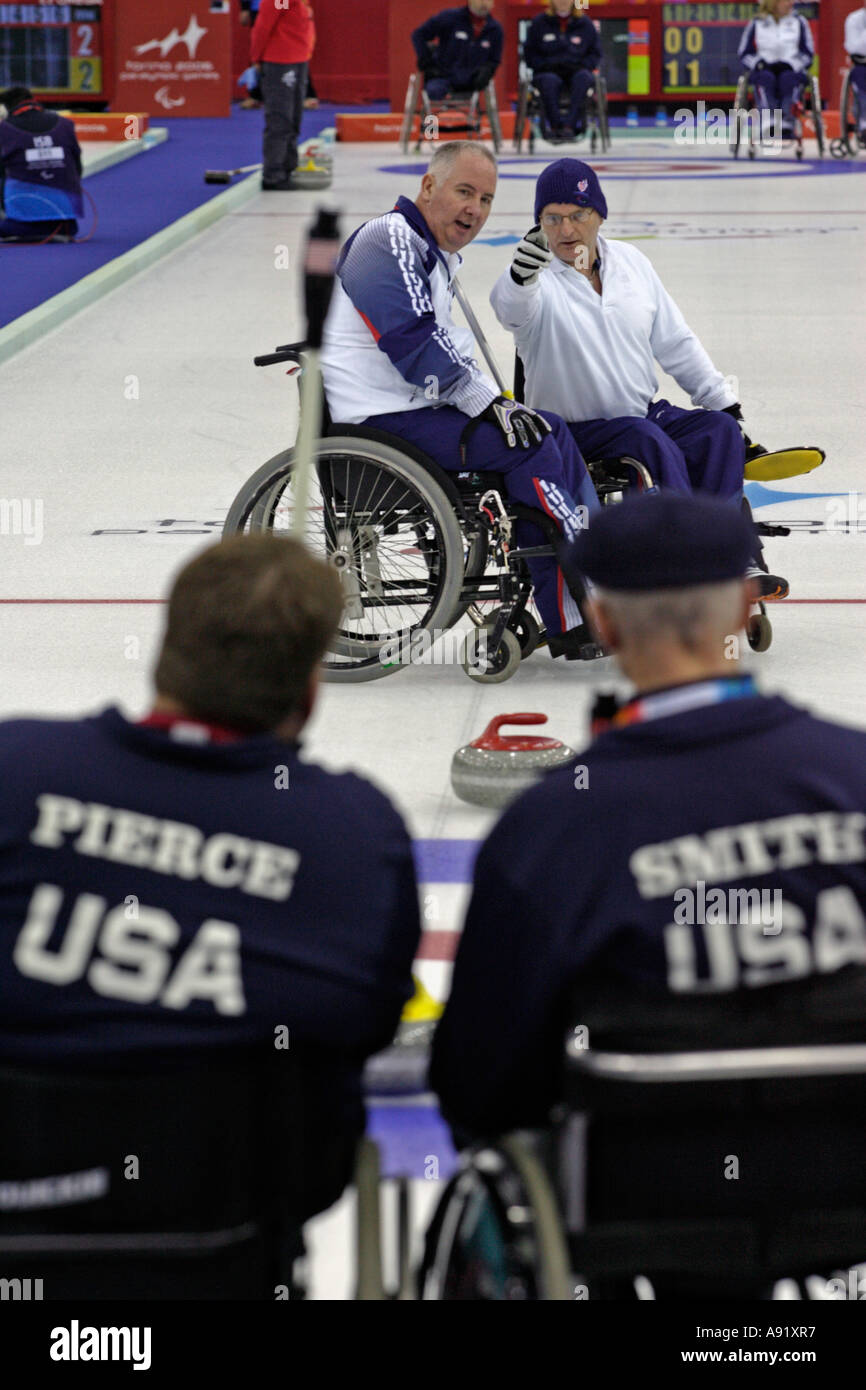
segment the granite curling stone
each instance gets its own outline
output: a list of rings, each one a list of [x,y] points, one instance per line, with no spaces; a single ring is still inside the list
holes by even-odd
[[[455,753],[451,765],[451,781],[454,792],[462,800],[487,807],[502,808],[551,770],[571,764],[577,758],[574,750],[555,739],[527,734],[501,736],[499,729],[506,724],[539,725],[547,722],[547,716],[540,713],[517,713],[496,716],[478,738]]]

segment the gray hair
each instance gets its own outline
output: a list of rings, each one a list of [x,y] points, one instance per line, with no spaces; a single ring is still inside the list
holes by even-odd
[[[441,142],[435,149],[426,172],[433,176],[438,185],[452,172],[454,166],[462,154],[480,155],[488,160],[496,171],[498,167],[496,157],[484,143],[474,140],[456,140]]]
[[[688,651],[697,651],[738,629],[743,595],[743,580],[736,579],[722,583],[674,589],[649,591],[614,591],[598,589],[597,596],[619,628],[623,642],[633,647],[645,647],[660,639],[673,640]]]

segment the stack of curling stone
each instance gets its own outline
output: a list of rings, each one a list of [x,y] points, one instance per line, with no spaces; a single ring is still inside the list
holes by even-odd
[[[528,735],[500,735],[499,729],[505,724],[539,725],[547,722],[547,716],[540,713],[517,713],[495,716],[479,738],[455,752],[451,766],[451,782],[456,795],[462,800],[483,806],[501,808],[537,781],[548,771],[571,764],[576,757],[575,751],[553,738]]]

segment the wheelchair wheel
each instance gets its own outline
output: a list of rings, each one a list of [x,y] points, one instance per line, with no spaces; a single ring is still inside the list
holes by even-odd
[[[738,159],[742,142],[742,130],[744,122],[747,118],[747,104],[748,79],[746,74],[742,74],[738,79],[732,113],[732,129],[730,145],[730,151],[734,159]],[[749,155],[754,158],[753,147],[749,141]]]
[[[325,681],[369,681],[389,674],[409,660],[414,635],[452,626],[463,582],[464,542],[452,502],[421,464],[380,442],[356,437],[328,437],[318,441],[303,538],[309,550],[339,570],[346,601],[338,632],[322,662]],[[289,536],[294,520],[294,450],[285,450],[267,463],[243,486],[229,509],[223,536],[266,531]],[[381,660],[386,644],[392,660]]]
[[[529,113],[529,87],[527,81],[522,81],[519,89],[514,131],[514,148],[516,153],[521,153],[523,141]]]
[[[605,78],[599,73],[596,77],[595,97],[596,101],[598,126],[602,153],[610,149],[611,145],[608,117],[607,87]]]
[[[421,1299],[428,1301],[516,1301],[539,1300],[568,1301],[572,1297],[568,1255],[554,1193],[542,1164],[524,1139],[513,1134],[496,1144],[466,1156],[463,1168],[447,1186],[430,1226],[420,1275]]]
[[[501,683],[511,678],[517,671],[523,658],[523,654],[518,636],[507,627],[494,656],[481,656],[481,644],[485,636],[489,639],[494,629],[494,622],[486,622],[471,632],[467,641],[467,652],[464,662],[464,669],[469,678],[478,683]]]
[[[760,653],[768,650],[772,642],[772,625],[762,606],[760,613],[750,615],[746,631],[747,639],[752,650]]]
[[[823,117],[818,78],[814,75],[809,81],[810,102],[812,118],[818,150],[818,158],[823,160],[825,151],[825,138]]]
[[[400,137],[400,148],[403,155],[408,153],[413,123],[418,103],[418,91],[421,78],[419,72],[413,72],[409,80],[407,91]]]
[[[859,104],[860,100],[858,91],[853,82],[853,69],[849,68],[844,79],[840,101],[840,129],[841,141],[844,145],[846,153],[851,156],[855,156],[858,146],[858,138],[860,109]]]

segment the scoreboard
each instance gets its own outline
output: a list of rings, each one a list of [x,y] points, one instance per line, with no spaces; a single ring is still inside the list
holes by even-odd
[[[105,53],[102,0],[93,0],[89,3],[6,3],[0,0],[0,89],[14,85],[25,86],[49,100],[60,98],[78,102],[105,99]]]
[[[737,52],[744,30],[756,13],[756,5],[749,3],[694,3],[690,0],[677,0],[662,5],[662,92],[671,95],[695,95],[696,91],[726,94],[734,89],[742,68]],[[818,4],[813,1],[796,5],[796,13],[810,21],[817,51],[817,26]]]
[[[583,12],[597,25],[609,97],[615,102],[627,100],[659,101],[719,96],[732,98],[742,69],[737,53],[744,31],[759,9],[751,0],[600,0],[591,0]],[[506,40],[504,65],[506,93],[515,98],[518,84],[518,47],[533,16],[543,11],[542,0],[501,0],[496,13],[504,9]],[[819,45],[819,0],[796,0],[795,11],[809,22],[817,53]],[[853,10],[856,0],[849,0]]]

